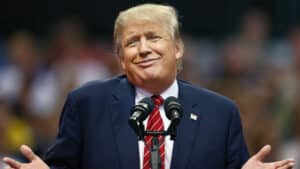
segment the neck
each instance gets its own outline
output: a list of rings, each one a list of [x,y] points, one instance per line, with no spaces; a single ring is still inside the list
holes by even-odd
[[[138,87],[152,94],[159,95],[169,88],[175,80],[176,79],[171,79],[173,80],[160,81],[156,81],[142,83],[144,84],[142,85],[134,84]]]

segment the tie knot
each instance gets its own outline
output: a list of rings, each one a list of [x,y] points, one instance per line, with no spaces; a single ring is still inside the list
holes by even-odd
[[[158,107],[163,104],[164,100],[160,95],[154,95],[151,97],[156,107],[157,105]]]

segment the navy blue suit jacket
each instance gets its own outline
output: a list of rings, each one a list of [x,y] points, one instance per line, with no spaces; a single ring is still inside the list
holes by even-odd
[[[128,120],[132,106],[134,105],[135,95],[134,87],[129,82],[125,76],[120,76],[111,80],[104,82],[92,82],[70,93],[63,109],[59,125],[59,131],[55,142],[45,155],[45,159],[52,169],[66,168],[75,169],[139,169],[139,163],[138,142],[135,134],[128,124]],[[179,90],[179,100],[183,106],[184,112],[182,120],[177,130],[177,135],[174,145],[171,167],[173,169],[240,169],[242,165],[248,158],[247,148],[244,140],[239,113],[233,102],[226,98],[210,91],[192,86],[191,84],[178,80]],[[198,116],[197,120],[189,118],[192,113]]]

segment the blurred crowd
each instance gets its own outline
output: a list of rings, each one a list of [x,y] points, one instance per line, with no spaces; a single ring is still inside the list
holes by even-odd
[[[220,93],[234,100],[240,109],[246,141],[251,155],[266,144],[272,144],[273,152],[268,160],[292,157],[300,163],[300,54],[300,26],[296,26],[283,37],[279,38],[271,38],[270,34],[272,29],[269,18],[261,11],[252,9],[242,19],[236,32],[226,37],[218,40],[191,36],[184,34],[185,50],[183,69],[179,77],[197,85]],[[111,40],[88,36],[84,26],[81,21],[74,19],[65,19],[54,25],[49,36],[41,38],[25,30],[18,30],[14,32],[6,39],[0,40],[0,156],[8,155],[22,160],[19,150],[20,144],[26,144],[32,147],[37,154],[42,156],[54,139],[56,135],[60,113],[67,93],[71,90],[91,80],[104,80],[122,73],[118,60],[113,51],[113,45]],[[0,162],[0,169],[5,165]],[[300,168],[297,164],[296,169]]]

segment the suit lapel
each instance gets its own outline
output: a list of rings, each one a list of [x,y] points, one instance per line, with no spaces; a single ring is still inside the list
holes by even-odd
[[[112,115],[112,121],[113,129],[115,134],[117,146],[119,151],[119,156],[121,164],[121,168],[126,169],[130,168],[133,169],[139,169],[139,163],[138,142],[136,136],[128,124],[128,120],[130,113],[131,108],[134,104],[134,89],[132,85],[128,81],[126,78],[121,78],[120,83],[113,92],[112,95],[111,109]]]
[[[187,168],[188,161],[190,157],[191,150],[192,150],[195,138],[196,132],[196,127],[198,123],[199,119],[199,111],[196,110],[197,105],[196,101],[193,100],[193,90],[185,84],[179,81],[178,80],[179,88],[179,100],[183,108],[184,113],[181,121],[177,129],[177,136],[174,145],[172,158],[171,167],[173,169],[180,169]],[[195,118],[191,118],[191,113]]]

